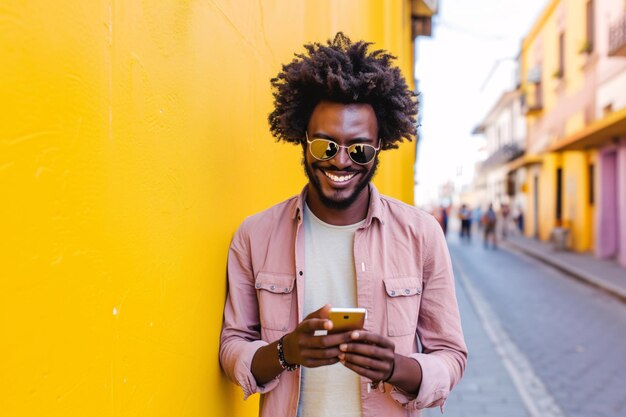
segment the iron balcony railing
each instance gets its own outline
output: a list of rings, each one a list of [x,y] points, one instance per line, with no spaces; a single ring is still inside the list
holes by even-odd
[[[494,152],[485,160],[480,164],[480,170],[490,169],[504,164],[517,158],[523,155],[525,151],[521,144],[523,141],[518,141],[509,143],[499,148]]]

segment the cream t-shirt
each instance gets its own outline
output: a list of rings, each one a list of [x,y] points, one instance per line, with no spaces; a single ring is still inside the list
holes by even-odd
[[[357,307],[356,276],[353,249],[355,231],[365,222],[363,221],[352,225],[336,226],[325,223],[316,217],[305,204],[304,223],[306,274],[304,278],[304,317],[328,303],[335,307]],[[337,364],[315,368],[302,368],[300,399],[298,407],[298,417],[361,417],[360,380],[358,375],[338,362]]]

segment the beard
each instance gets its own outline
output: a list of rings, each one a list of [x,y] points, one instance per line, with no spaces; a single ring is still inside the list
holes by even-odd
[[[326,208],[338,210],[346,209],[352,205],[363,191],[369,184],[377,171],[379,161],[378,156],[376,156],[372,166],[368,173],[357,183],[352,193],[348,197],[342,198],[338,196],[332,196],[330,197],[324,194],[318,178],[314,175],[312,167],[307,164],[305,158],[303,157],[302,162],[305,173],[310,183],[316,191],[322,203]],[[328,169],[325,171],[333,171]]]

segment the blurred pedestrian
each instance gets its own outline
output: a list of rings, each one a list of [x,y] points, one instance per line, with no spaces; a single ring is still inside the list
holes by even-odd
[[[503,202],[500,206],[500,211],[502,223],[501,231],[502,237],[505,240],[507,237],[509,231],[510,225],[510,208],[508,204]]]
[[[522,207],[518,204],[516,207],[516,213],[514,219],[516,225],[517,231],[518,229],[519,234],[523,235],[524,231],[524,215]]]
[[[462,204],[462,205],[459,211],[458,216],[461,222],[461,227],[460,236],[461,240],[466,240],[469,242],[471,239],[471,213],[469,209],[466,204]]]
[[[444,235],[447,235],[448,217],[448,209],[446,206],[442,205],[438,209],[436,217],[440,224],[442,228]]]
[[[488,209],[482,217],[482,221],[484,229],[484,247],[487,248],[490,239],[492,244],[493,249],[497,249],[496,234],[496,227],[497,217],[495,212],[493,208],[493,204],[490,203]]]

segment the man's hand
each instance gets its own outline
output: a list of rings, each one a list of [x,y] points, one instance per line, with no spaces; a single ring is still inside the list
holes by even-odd
[[[333,323],[327,318],[331,307],[328,304],[310,314],[297,326],[295,330],[287,335],[283,339],[283,344],[285,359],[289,364],[297,364],[307,367],[317,367],[329,365],[339,362],[339,345],[350,340],[350,332],[346,332],[322,336],[315,336],[315,332],[323,330],[327,331],[332,329]]]
[[[375,383],[385,381],[408,393],[417,394],[421,385],[422,375],[421,367],[417,361],[411,358],[395,353],[395,344],[388,338],[374,333],[358,330],[349,333],[350,338],[349,342],[340,344],[339,348],[341,352],[339,358],[342,364],[360,375],[369,379]]]
[[[339,347],[341,352],[339,356],[340,361],[348,368],[360,375],[370,379],[374,382],[386,381],[391,378],[394,370],[395,356],[395,346],[393,342],[387,338],[377,334],[363,331],[351,331],[350,336],[351,342],[347,343],[342,343]]]

